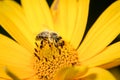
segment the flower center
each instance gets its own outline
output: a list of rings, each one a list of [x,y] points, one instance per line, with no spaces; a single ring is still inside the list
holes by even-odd
[[[78,58],[78,54],[76,50],[68,43],[63,40],[61,36],[60,36],[56,33],[54,32],[44,31],[42,32],[36,36],[36,40],[35,45],[36,43],[36,48],[34,48],[34,58],[33,56],[34,62],[33,60],[34,64],[33,67],[37,76],[37,79],[40,80],[53,80],[57,72],[61,69],[65,67],[77,65],[79,64]]]

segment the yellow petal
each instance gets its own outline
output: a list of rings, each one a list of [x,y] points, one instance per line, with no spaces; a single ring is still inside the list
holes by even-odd
[[[55,28],[56,31],[63,36],[63,38],[67,40],[67,41],[71,41],[72,38],[72,42],[71,42],[74,46],[75,44],[75,48],[79,45],[80,41],[82,38],[85,28],[85,27],[87,20],[88,12],[89,4],[89,0],[81,1],[83,0],[76,1],[78,0],[62,0],[58,1],[60,0],[55,0],[51,8],[52,14],[53,14],[54,22],[56,27]],[[79,34],[80,36],[79,38],[76,34]],[[75,41],[76,39],[78,41]],[[74,39],[75,37],[75,40]]]
[[[5,70],[6,74],[12,78],[14,80],[20,80],[16,75],[12,73],[9,69],[5,68]]]
[[[109,70],[115,77],[117,80],[120,80],[120,67],[118,66],[119,67],[115,67]]]
[[[67,23],[66,21],[67,25],[67,36],[66,36],[70,42],[71,38],[72,40],[72,35],[75,27],[76,21],[77,16],[78,18],[77,13],[78,7],[77,9],[78,5],[77,0],[68,0],[66,6],[67,4]]]
[[[56,26],[55,29],[60,35],[62,35],[63,38],[72,43],[73,46],[74,44],[75,48],[79,45],[80,41],[82,38],[85,28],[85,27],[87,20],[88,10],[89,4],[89,0],[82,1],[82,0],[77,1],[77,0],[65,0],[61,1],[63,0],[58,1],[60,0],[55,0],[51,8],[51,9],[53,15],[55,26]],[[75,34],[79,34],[80,35],[79,37]],[[76,40],[78,41],[73,41]],[[72,42],[71,40],[72,38]]]
[[[33,73],[31,63],[31,59],[32,55],[24,48],[19,45],[12,40],[11,40],[8,38],[2,35],[0,35],[0,77],[6,78],[10,78],[6,75],[4,68],[7,68],[17,76],[20,78],[25,78],[30,77]]]
[[[99,54],[95,56],[90,59],[83,62],[83,64],[85,64],[91,67],[96,66],[100,66],[106,68],[110,68],[115,66],[120,65],[120,41],[116,43],[110,46],[109,46],[105,49],[103,50],[105,51],[103,51]]]
[[[71,44],[76,48],[77,48],[83,37],[83,35],[85,31],[87,21],[89,8],[89,0],[79,0],[77,7],[78,8],[76,17],[78,18],[76,20],[74,32],[70,31],[74,34],[70,35],[72,36],[71,40]],[[72,16],[72,15],[71,14],[71,16]]]
[[[31,30],[34,34],[38,34],[39,32],[44,30],[45,29],[49,29],[53,30],[54,25],[53,24],[52,16],[51,15],[50,10],[47,3],[46,4],[46,0],[28,0],[30,1],[25,0],[21,0],[22,6],[24,10],[25,16],[28,18],[25,20],[28,20],[28,22],[30,25],[29,26]]]
[[[88,71],[87,75],[86,73],[87,76],[82,79],[84,80],[116,80],[112,74],[106,70],[105,70],[101,68],[90,68]]]
[[[31,33],[31,32],[28,27],[28,25],[24,22],[26,22],[24,18],[26,17],[24,16],[21,8],[18,4],[11,0],[7,0],[5,1],[0,1],[0,25],[2,25],[5,30],[20,44],[26,48],[31,51],[33,47],[34,43],[34,37]]]
[[[51,6],[51,11],[53,16],[55,27],[55,31],[59,33],[64,39],[68,40],[66,36],[67,36],[67,0],[55,0],[53,3],[52,8]]]
[[[99,53],[108,45],[117,37],[118,34],[119,36],[120,30],[120,26],[119,28],[120,20],[120,1],[117,1],[115,2],[107,9],[103,13],[94,24],[87,34],[83,42],[79,48],[78,50],[80,54],[79,53],[80,61],[83,61],[92,57]]]
[[[86,66],[70,66],[72,67],[67,67],[63,68],[59,71],[58,72],[54,80],[69,80],[78,79],[78,78],[86,73],[88,69]]]

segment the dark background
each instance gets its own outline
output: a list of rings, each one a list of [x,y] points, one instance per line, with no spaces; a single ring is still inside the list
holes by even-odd
[[[86,34],[89,29],[93,24],[102,12],[111,4],[115,1],[117,0],[89,0],[91,1],[90,4],[89,15],[86,29],[85,34]],[[11,39],[12,37],[0,26],[0,33],[1,33],[10,37]],[[111,44],[117,41],[120,41],[120,35],[111,43]],[[49,5],[50,6],[53,0],[47,0],[47,1]],[[20,0],[14,0],[17,2],[20,4]],[[120,71],[120,67],[116,67],[119,68],[118,70]]]
[[[88,33],[87,32],[92,25],[102,12],[111,4],[116,0],[90,0],[90,5],[89,14],[88,21],[86,29],[86,32],[84,33]],[[3,29],[0,25],[0,33],[1,33],[10,37],[12,37]],[[53,0],[47,0],[47,1],[50,7],[50,5],[51,5]],[[20,1],[21,0],[14,0],[17,2],[20,4],[21,4]],[[119,36],[117,39],[119,39],[120,40]],[[114,43],[116,41],[115,39]]]

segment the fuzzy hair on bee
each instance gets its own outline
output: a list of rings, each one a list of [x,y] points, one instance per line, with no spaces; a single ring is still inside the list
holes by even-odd
[[[36,41],[43,40],[49,40],[51,42],[55,42],[56,43],[63,38],[56,33],[57,32],[44,31],[40,33],[36,36]]]

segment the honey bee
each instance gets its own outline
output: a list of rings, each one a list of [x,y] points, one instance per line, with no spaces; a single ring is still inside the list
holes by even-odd
[[[49,40],[51,42],[55,42],[56,43],[63,38],[56,33],[57,32],[44,31],[40,33],[36,36],[36,40],[38,41],[39,40]]]
[[[40,33],[36,36],[36,40],[40,40],[49,38],[49,32],[48,31],[44,31]]]

